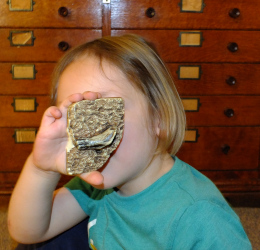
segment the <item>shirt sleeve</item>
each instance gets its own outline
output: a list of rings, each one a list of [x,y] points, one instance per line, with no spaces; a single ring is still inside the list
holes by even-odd
[[[224,250],[222,249],[237,250],[251,250],[252,248],[251,244],[242,226],[238,217],[230,207],[224,208],[208,201],[198,201],[188,208],[186,210],[181,217],[178,224],[173,242],[172,249],[191,249],[196,250],[205,249]]]
[[[75,177],[66,184],[63,186],[68,189],[77,201],[83,210],[89,216],[91,211],[90,207],[94,208],[93,207],[94,201],[96,201],[101,200],[104,196],[114,192],[114,189],[101,190],[96,188],[95,188],[89,184],[78,177]]]

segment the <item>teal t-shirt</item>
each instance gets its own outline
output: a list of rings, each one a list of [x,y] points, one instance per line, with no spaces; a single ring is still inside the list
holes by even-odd
[[[175,157],[175,163],[171,170],[146,189],[139,193],[129,197],[123,197],[113,190],[99,190],[92,187],[77,177],[71,180],[66,186],[74,196],[82,208],[89,217],[88,231],[89,233],[89,243],[93,250],[117,250],[121,249],[129,250],[133,249],[137,250],[142,249],[156,250],[160,249],[165,250],[172,249],[181,250],[196,249],[200,250],[209,249],[247,250],[252,248],[238,217],[230,207],[214,184],[206,177],[186,163]]]

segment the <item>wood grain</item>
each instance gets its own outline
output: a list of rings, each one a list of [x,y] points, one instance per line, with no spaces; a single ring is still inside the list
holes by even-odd
[[[1,60],[7,62],[56,62],[60,57],[64,55],[64,51],[61,51],[58,46],[60,42],[64,41],[69,44],[70,48],[102,36],[101,30],[77,29],[32,29],[35,39],[33,46],[10,46],[10,42],[8,39],[10,31],[15,30],[25,30],[23,29],[0,29],[0,47],[1,45],[0,56]]]
[[[168,63],[167,65],[169,69],[173,76],[178,92],[182,95],[260,95],[260,86],[259,82],[260,76],[260,64],[241,64],[219,63],[215,63],[211,64],[207,63]],[[180,65],[200,66],[202,72],[199,80],[195,80],[179,79],[178,69]],[[229,77],[233,77],[236,79],[236,83],[233,85],[228,85],[226,81]]]
[[[55,1],[47,0],[45,1],[37,1],[33,6],[33,11],[10,11],[8,5],[5,0],[0,2],[1,15],[0,20],[0,27],[42,27],[46,28],[53,27],[66,28],[64,27],[85,28],[102,28],[102,16],[101,1],[91,1],[93,0],[77,1],[63,0],[62,3],[59,1]],[[60,7],[66,7],[68,10],[68,16],[64,17],[60,16],[58,12]]]
[[[260,4],[258,0],[245,1],[229,0],[230,1],[222,0],[216,0],[206,1],[206,5],[202,13],[193,13],[181,12],[179,6],[180,0],[148,0],[139,0],[137,5],[136,1],[123,0],[113,0],[111,3],[111,23],[112,29],[181,29],[231,29],[235,30],[240,29],[258,29],[260,25],[260,18],[259,14]],[[241,15],[236,19],[229,17],[229,11],[234,8],[240,9]],[[145,14],[147,9],[152,7],[155,11],[155,14],[153,18],[148,18]]]
[[[250,126],[259,126],[260,122],[260,109],[256,107],[260,107],[260,96],[194,96],[194,98],[198,98],[201,105],[198,112],[186,112],[188,126]],[[234,116],[228,118],[223,112],[228,109],[232,109],[234,112]],[[180,97],[185,97],[184,95]]]
[[[0,116],[1,118],[0,123],[0,127],[36,127],[40,125],[40,123],[42,116],[44,112],[50,105],[50,97],[48,96],[34,96],[32,97],[36,97],[36,103],[38,103],[37,109],[36,112],[15,112],[13,107],[12,104],[14,100],[12,99],[16,97],[17,96],[0,96],[0,104],[1,102],[0,111]]]
[[[34,63],[36,72],[35,79],[13,79],[10,72],[14,63],[9,63],[0,63],[0,77],[1,81],[0,82],[0,93],[3,95],[50,95],[51,87],[51,75],[56,63]]]
[[[260,31],[248,31],[204,30],[202,33],[204,40],[201,47],[180,47],[178,40],[181,30],[126,30],[112,30],[111,35],[120,35],[128,33],[133,33],[142,36],[154,44],[162,58],[167,62],[237,62],[235,63],[244,62],[260,62],[260,48],[259,44],[260,38]],[[227,49],[228,43],[236,42],[238,45],[238,51],[232,53]]]
[[[259,127],[196,127],[199,135],[197,142],[185,142],[177,155],[179,157],[199,170],[219,171],[224,170],[258,170],[258,154],[260,149],[259,140],[260,131]],[[230,146],[230,149],[227,154],[223,153],[222,148],[226,145]]]

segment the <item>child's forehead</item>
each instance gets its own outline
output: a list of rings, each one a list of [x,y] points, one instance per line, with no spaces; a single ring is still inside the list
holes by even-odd
[[[82,93],[86,91],[98,92],[104,97],[121,97],[126,100],[130,95],[133,96],[137,96],[139,91],[134,83],[130,82],[122,71],[112,64],[107,61],[102,61],[102,64],[100,64],[100,60],[94,57],[86,58],[80,58],[74,61],[65,69],[61,75],[59,80],[58,91],[58,102],[60,102],[70,95],[76,93]]]

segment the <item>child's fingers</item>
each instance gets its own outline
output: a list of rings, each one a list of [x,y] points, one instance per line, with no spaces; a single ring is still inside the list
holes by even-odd
[[[62,103],[61,106],[62,107],[68,108],[72,103],[78,102],[82,100],[83,100],[83,95],[79,93],[75,94],[74,94],[65,99]]]
[[[90,184],[94,186],[102,186],[104,179],[103,175],[100,172],[96,171],[92,171],[94,172],[86,173],[79,175],[80,178]]]
[[[60,107],[61,107],[62,111],[64,107],[66,109],[73,103],[75,103],[80,101],[84,99],[87,100],[94,100],[100,98],[101,98],[101,94],[96,92],[93,92],[87,91],[82,94],[78,93],[77,93],[70,96],[63,101]]]
[[[47,126],[51,124],[57,119],[59,119],[62,115],[61,111],[59,110],[60,109],[54,106],[52,106],[48,108],[45,112],[42,119],[41,126]]]
[[[98,99],[102,97],[100,93],[96,92],[93,92],[87,91],[83,93],[83,96],[85,100],[94,100]]]
[[[73,103],[79,102],[80,101],[84,99],[87,100],[94,100],[102,97],[100,93],[87,91],[83,93],[84,94],[78,93],[74,94],[65,99],[62,103],[60,107],[61,107],[61,109],[65,108],[66,109]]]

